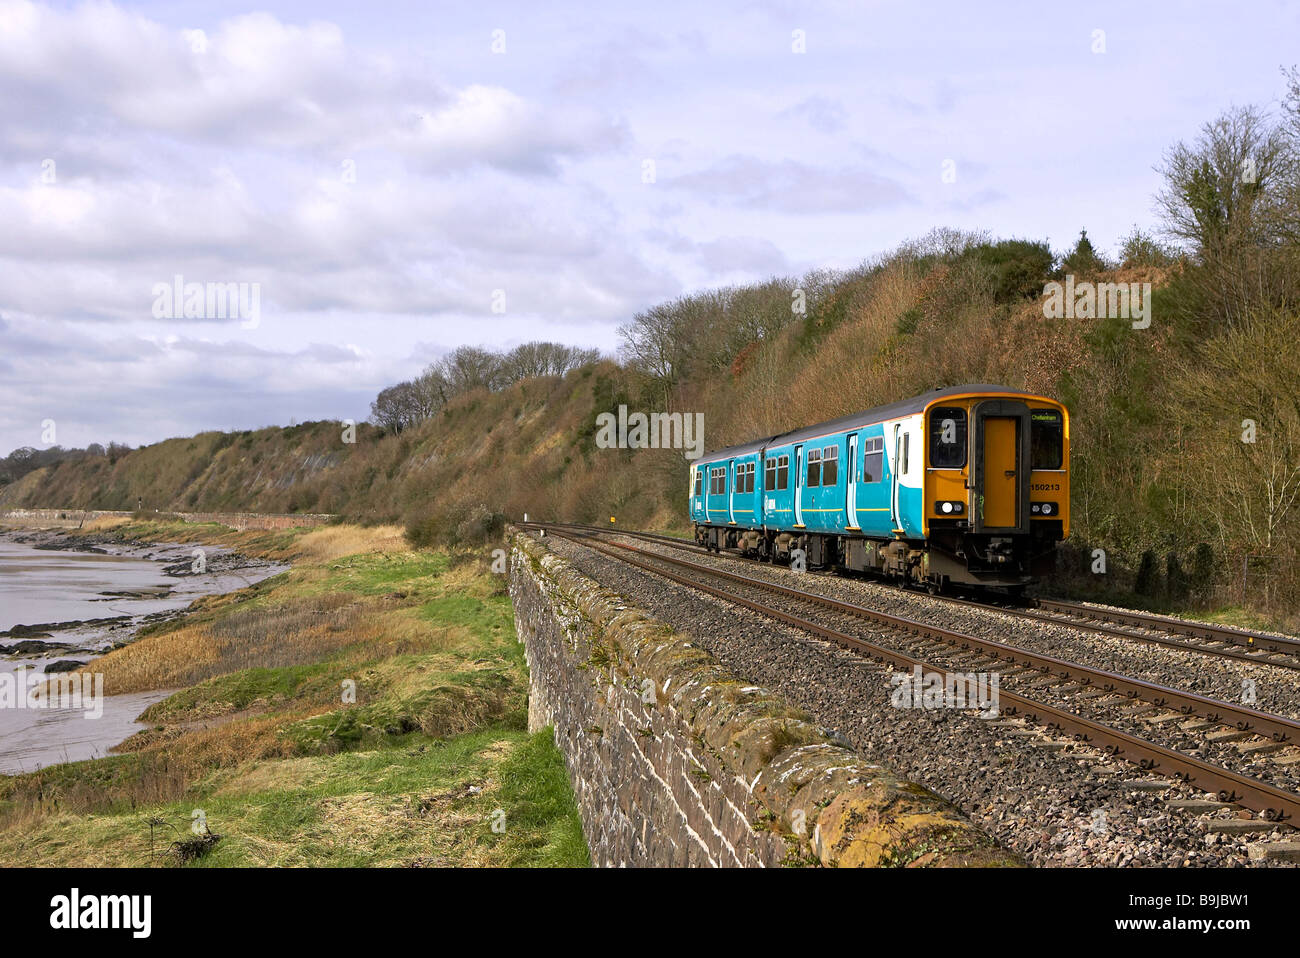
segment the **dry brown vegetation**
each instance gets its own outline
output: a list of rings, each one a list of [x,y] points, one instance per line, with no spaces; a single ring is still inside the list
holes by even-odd
[[[156,689],[176,690],[141,716],[148,725],[109,757],[0,779],[0,858],[20,864],[143,865],[177,864],[166,852],[174,838],[188,836],[191,810],[202,807],[223,839],[205,851],[204,863],[245,865],[584,864],[586,853],[561,758],[548,736],[525,733],[525,673],[501,576],[490,573],[482,556],[411,551],[398,528],[337,527],[281,533],[242,533],[205,527],[204,540],[267,556],[299,558],[291,571],[239,592],[198,601],[190,615],[96,661],[109,692]],[[118,522],[103,533],[133,540],[173,541],[195,531],[164,523]],[[510,808],[510,835],[492,834],[487,817],[496,808]]]

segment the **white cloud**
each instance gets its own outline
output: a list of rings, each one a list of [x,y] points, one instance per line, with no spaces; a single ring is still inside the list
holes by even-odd
[[[732,155],[702,170],[671,178],[665,183],[669,188],[689,191],[705,202],[732,204],[790,214],[830,213],[853,213],[884,209],[911,202],[913,198],[902,183],[864,166],[824,168],[793,160],[770,161],[747,155]]]

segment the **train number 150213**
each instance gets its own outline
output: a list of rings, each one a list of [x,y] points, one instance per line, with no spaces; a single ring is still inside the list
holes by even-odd
[[[1060,483],[1052,483],[1032,483],[1030,488],[1034,491],[1060,491]]]

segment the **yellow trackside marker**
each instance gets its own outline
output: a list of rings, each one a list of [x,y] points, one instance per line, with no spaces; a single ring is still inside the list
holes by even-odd
[[[611,515],[610,520],[611,523],[615,523],[616,519],[613,515],[612,517]]]

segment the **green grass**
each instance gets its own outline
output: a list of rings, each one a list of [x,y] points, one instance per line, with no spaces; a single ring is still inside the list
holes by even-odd
[[[185,867],[258,866],[586,866],[589,860],[564,764],[550,731],[527,734],[527,671],[502,576],[490,573],[485,564],[432,552],[371,552],[322,561],[300,561],[290,572],[237,594],[205,600],[185,620],[151,632],[157,656],[167,657],[169,647],[200,656],[217,641],[274,650],[286,642],[312,661],[224,670],[221,659],[204,664],[213,674],[153,705],[143,718],[153,726],[126,743],[131,752],[0,780],[0,859],[12,864],[168,866],[170,842],[190,837],[191,813],[200,808],[219,842]],[[169,525],[132,526],[132,536],[158,539]],[[341,643],[331,639],[340,622],[357,624],[357,636]],[[356,703],[342,702],[342,680],[356,682]],[[159,661],[150,648],[149,669]]]

